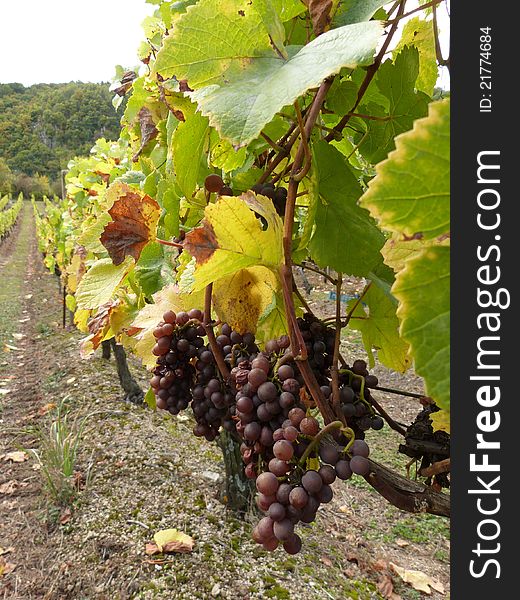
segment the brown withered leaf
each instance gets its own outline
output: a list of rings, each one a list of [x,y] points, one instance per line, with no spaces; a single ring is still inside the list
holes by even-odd
[[[329,28],[331,19],[330,18],[330,14],[332,7],[332,0],[304,0],[304,4],[307,5],[313,26],[314,33],[318,36]]]
[[[157,202],[149,196],[138,191],[125,184],[119,184],[119,195],[112,207],[108,212],[114,221],[107,224],[100,238],[101,243],[106,247],[114,265],[118,266],[124,261],[126,256],[131,255],[137,262],[142,250],[147,243],[155,238],[155,232],[160,213],[160,208]]]
[[[401,600],[401,596],[397,594],[393,591],[393,582],[390,576],[385,574],[381,576],[377,583],[377,589],[382,596],[387,600]]]
[[[192,229],[186,236],[183,245],[186,250],[193,256],[196,258],[198,264],[204,264],[220,246],[215,234],[212,224],[203,219],[203,227],[199,227]]]
[[[59,520],[60,524],[64,525],[65,524],[69,522],[72,516],[72,512],[69,506],[60,513]]]
[[[141,135],[141,143],[139,149],[133,157],[133,162],[137,161],[140,155],[147,144],[158,135],[158,131],[155,125],[151,111],[147,107],[143,106],[137,115],[140,127]]]

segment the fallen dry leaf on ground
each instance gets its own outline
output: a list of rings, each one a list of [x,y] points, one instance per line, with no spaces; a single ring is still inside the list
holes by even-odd
[[[193,550],[194,542],[193,538],[175,529],[169,529],[165,530],[160,530],[154,534],[154,543],[147,543],[146,548],[146,554],[153,554],[157,553],[153,547],[156,546],[159,552],[169,553],[170,552],[190,552]]]
[[[6,575],[7,575],[13,571],[16,567],[16,565],[12,563],[7,562],[4,558],[0,556],[0,579]]]
[[[0,494],[9,495],[13,494],[16,489],[18,486],[18,484],[16,480],[11,480],[9,481],[4,483],[0,485]]]
[[[9,460],[13,462],[19,463],[24,462],[29,458],[27,454],[25,452],[21,451],[15,451],[7,453],[4,457],[4,460],[8,461]]]
[[[38,409],[38,413],[36,413],[40,416],[43,416],[53,409],[56,408],[56,404],[51,402],[46,404]]]
[[[443,584],[431,578],[423,572],[414,570],[408,570],[393,563],[390,563],[390,566],[395,572],[405,583],[409,583],[412,587],[418,591],[421,591],[427,594],[431,594],[430,586],[438,592],[444,594],[445,592]]]

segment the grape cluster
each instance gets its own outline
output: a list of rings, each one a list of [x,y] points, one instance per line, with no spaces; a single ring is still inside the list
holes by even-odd
[[[358,359],[353,362],[352,367],[343,369],[340,378],[340,395],[341,409],[349,425],[354,431],[357,438],[364,439],[364,432],[371,428],[375,430],[381,430],[384,425],[383,419],[375,413],[371,406],[370,401],[371,395],[370,388],[375,388],[378,384],[378,380],[376,376],[368,374],[367,363],[363,360]]]
[[[328,381],[327,377],[330,376],[330,368],[333,362],[334,347],[335,341],[335,329],[326,326],[312,315],[305,313],[304,317],[297,319],[299,328],[306,346],[309,364],[313,370],[319,383],[323,385],[327,385]]]
[[[251,188],[253,192],[266,196],[272,200],[278,214],[283,217],[285,213],[285,209],[287,198],[287,189],[281,186],[277,188],[273,182],[267,182],[262,184],[256,184]]]
[[[370,388],[377,386],[377,378],[369,374],[365,361],[358,360],[340,371],[340,407],[356,437],[351,440],[346,430],[322,431],[320,423],[313,415],[313,405],[296,362],[289,353],[290,340],[287,335],[266,342],[264,351],[260,351],[252,333],[240,334],[225,323],[219,329],[216,342],[230,371],[229,381],[223,381],[210,345],[204,342],[205,331],[202,311],[194,309],[186,312],[167,311],[153,333],[157,341],[152,352],[158,358],[150,384],[157,398],[157,407],[175,414],[191,405],[196,422],[194,434],[213,442],[222,427],[238,434],[242,441],[240,448],[246,477],[256,480],[258,507],[265,515],[254,528],[253,538],[267,550],[275,550],[281,543],[288,554],[297,554],[301,548],[301,539],[294,529],[299,522],[310,523],[315,520],[320,505],[330,502],[333,496],[331,485],[336,479],[347,480],[354,474],[365,476],[369,473],[369,449],[364,439],[367,428],[381,429],[383,422],[370,405]],[[309,315],[305,315],[298,323],[307,347],[310,363],[318,379],[324,396],[331,401],[330,371],[334,346],[334,331]]]
[[[295,527],[299,522],[310,523],[315,520],[320,505],[330,502],[333,498],[332,483],[338,478],[344,480],[350,479],[353,473],[364,476],[369,474],[370,468],[368,459],[369,447],[363,440],[354,440],[347,451],[325,441],[320,440],[311,448],[312,441],[321,429],[319,423],[313,416],[307,416],[297,409],[291,411],[290,417],[283,427],[274,433],[273,458],[268,464],[268,469],[260,474],[256,479],[257,497],[257,507],[266,514],[257,524],[253,531],[253,539],[267,550],[275,550],[281,542],[285,551],[290,554],[297,554],[302,546],[301,538],[295,531]],[[317,462],[318,468],[307,468],[308,461],[303,459],[314,458],[315,467]]]
[[[204,437],[209,441],[213,441],[217,436],[221,426],[230,431],[235,431],[235,422],[232,417],[235,411],[234,404],[237,390],[233,384],[223,382],[219,379],[215,359],[211,348],[208,344],[199,350],[195,366],[196,372],[195,385],[193,389],[193,399],[192,408],[197,424],[194,429],[194,435]],[[258,352],[258,348],[255,343],[254,335],[249,333],[241,334],[233,330],[228,324],[224,323],[216,340],[222,352],[225,361],[230,367],[237,362],[243,362],[252,354]]]
[[[201,311],[195,309],[188,312],[179,312],[167,311],[163,316],[163,321],[159,323],[153,332],[156,342],[152,351],[154,355],[158,357],[150,384],[156,396],[157,407],[166,410],[175,415],[188,407],[192,397],[191,390],[195,374],[195,367],[191,364],[198,351],[204,344],[203,336],[205,332],[200,322],[202,315]]]

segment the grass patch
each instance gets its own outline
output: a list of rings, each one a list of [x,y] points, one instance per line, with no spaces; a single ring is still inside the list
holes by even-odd
[[[88,415],[79,420],[69,421],[66,405],[63,400],[58,406],[48,422],[35,430],[38,441],[38,450],[34,449],[28,450],[35,458],[39,466],[44,491],[54,505],[62,507],[69,506],[73,503],[79,490],[79,484],[76,470],[79,447],[82,440],[83,429]],[[86,478],[88,483],[90,471]]]

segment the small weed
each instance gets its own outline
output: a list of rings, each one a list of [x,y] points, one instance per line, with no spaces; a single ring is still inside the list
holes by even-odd
[[[38,334],[43,338],[47,338],[53,335],[54,331],[52,327],[50,327],[47,323],[41,322],[37,324],[36,329],[37,334]]]
[[[48,424],[35,430],[39,443],[39,450],[32,449],[27,451],[33,454],[39,465],[45,491],[56,506],[70,506],[77,495],[78,487],[76,468],[78,451],[82,436],[84,426],[88,415],[77,421],[70,423],[65,406],[65,401],[61,401],[57,407],[53,417]]]

